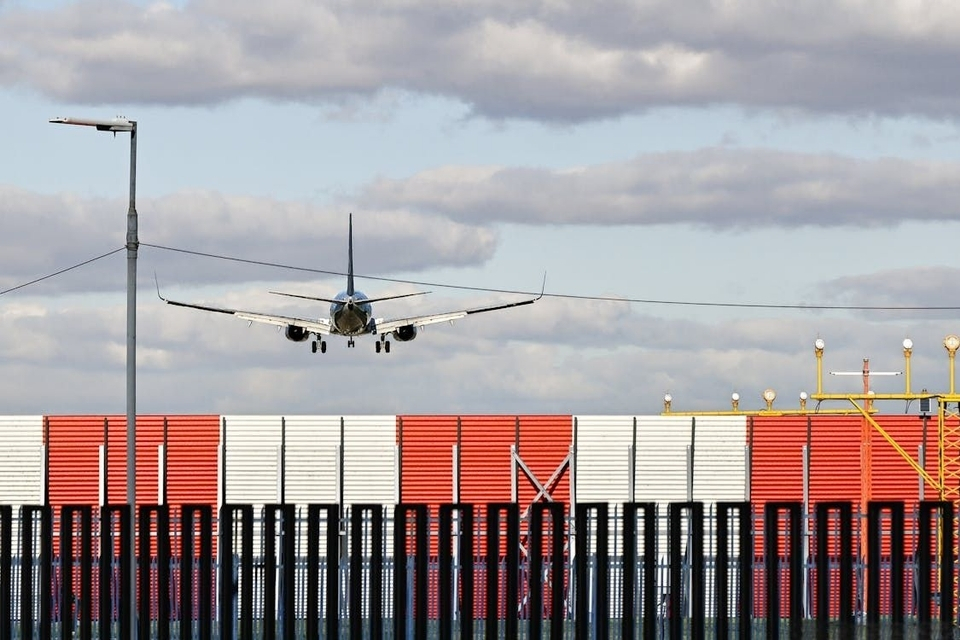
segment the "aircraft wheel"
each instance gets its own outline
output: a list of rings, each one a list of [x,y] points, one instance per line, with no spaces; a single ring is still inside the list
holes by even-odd
[[[375,347],[376,354],[381,352],[381,346],[382,346],[380,341],[377,341]]]
[[[320,344],[320,349],[321,353],[325,353],[327,348],[327,344],[325,341],[321,341]]]
[[[385,341],[384,346],[384,348],[386,353],[390,353],[390,341]]]
[[[317,341],[313,341],[311,345],[312,353],[316,353],[317,351],[318,346]]]

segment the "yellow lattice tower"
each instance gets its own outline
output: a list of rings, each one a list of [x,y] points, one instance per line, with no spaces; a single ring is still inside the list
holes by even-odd
[[[938,396],[938,464],[939,500],[953,503],[955,515],[960,507],[960,403],[960,397],[955,394],[955,364],[957,351],[960,347],[960,337],[952,334],[944,338],[943,344],[949,355],[949,394]],[[957,615],[958,589],[958,576],[955,570],[952,577],[954,610],[953,612],[955,620]],[[960,540],[955,538],[953,551],[955,559],[959,550]],[[942,537],[938,532],[938,537],[942,542]]]

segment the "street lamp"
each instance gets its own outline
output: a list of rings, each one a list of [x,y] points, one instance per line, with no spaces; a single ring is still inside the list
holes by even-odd
[[[130,560],[130,633],[136,634],[135,592],[136,586],[136,562],[134,529],[136,518],[135,508],[136,500],[136,462],[135,458],[136,426],[136,293],[138,238],[138,219],[135,207],[136,177],[136,144],[137,122],[122,117],[103,119],[60,117],[51,119],[51,123],[66,124],[95,127],[98,131],[130,133],[130,174],[126,240],[127,258],[126,358],[126,419],[127,441],[126,459],[127,465],[127,502],[130,507],[129,532],[133,556]]]

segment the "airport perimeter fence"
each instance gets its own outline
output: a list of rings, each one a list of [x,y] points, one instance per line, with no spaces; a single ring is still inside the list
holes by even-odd
[[[368,638],[833,638],[954,638],[956,541],[953,503],[925,501],[907,510],[902,502],[870,503],[866,513],[855,512],[850,502],[822,503],[806,508],[799,502],[769,503],[756,509],[748,502],[687,503],[576,504],[569,515],[561,503],[539,503],[522,512],[516,503],[423,505],[223,505],[217,519],[210,505],[139,506],[135,531],[126,505],[0,508],[0,639],[97,638],[217,639]],[[128,615],[134,597],[137,616]]]

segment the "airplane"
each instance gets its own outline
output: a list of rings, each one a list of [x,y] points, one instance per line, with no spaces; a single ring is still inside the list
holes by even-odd
[[[348,265],[346,289],[332,298],[318,297],[273,291],[272,294],[314,301],[330,303],[329,317],[315,320],[218,307],[172,300],[161,295],[158,282],[157,287],[158,298],[171,305],[231,315],[248,321],[269,324],[284,328],[286,339],[295,342],[304,342],[313,338],[311,345],[312,353],[325,353],[327,348],[325,337],[333,335],[348,337],[347,346],[352,349],[355,345],[354,338],[362,335],[380,335],[375,347],[376,353],[390,353],[390,335],[398,342],[408,342],[415,339],[420,328],[426,325],[453,321],[470,315],[532,304],[543,297],[543,288],[538,296],[515,302],[442,313],[385,320],[373,317],[372,303],[426,294],[430,292],[419,292],[372,298],[354,288],[352,213],[349,218],[348,237]]]

